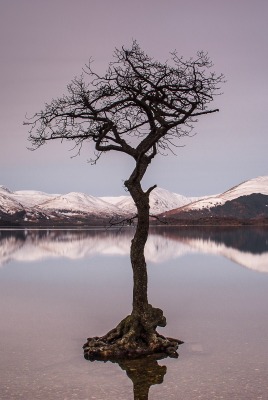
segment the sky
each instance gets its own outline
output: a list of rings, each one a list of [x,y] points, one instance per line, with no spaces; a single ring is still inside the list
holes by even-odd
[[[134,38],[146,53],[158,60],[165,61],[173,49],[186,58],[193,56],[200,50],[207,51],[213,63],[215,72],[225,74],[226,82],[222,88],[223,94],[215,99],[213,106],[220,109],[219,113],[203,116],[194,127],[195,136],[181,141],[175,155],[157,156],[151,164],[143,181],[144,190],[152,183],[173,192],[188,196],[198,196],[220,193],[246,180],[261,176],[268,175],[268,141],[267,126],[268,104],[268,23],[268,4],[267,0],[83,0],[0,0],[0,184],[12,190],[38,190],[50,193],[82,192],[95,196],[109,196],[126,195],[123,183],[133,168],[133,162],[126,156],[111,153],[103,156],[94,167],[89,162],[88,148],[84,148],[80,156],[74,157],[71,144],[49,143],[34,152],[29,150],[27,127],[22,125],[26,115],[31,116],[42,109],[45,103],[65,93],[67,84],[80,73],[91,57],[95,71],[104,73],[116,47],[130,46]]]

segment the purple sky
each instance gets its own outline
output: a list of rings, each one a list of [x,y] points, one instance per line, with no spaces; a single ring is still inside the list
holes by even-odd
[[[268,105],[268,4],[267,0],[104,0],[0,0],[0,49],[1,53],[0,128],[1,139],[0,156],[0,183],[12,190],[33,189],[53,193],[80,191],[96,196],[125,194],[122,181],[127,178],[132,166],[131,161],[116,154],[104,155],[95,167],[87,163],[88,156],[85,148],[80,157],[71,158],[71,144],[63,145],[53,142],[34,152],[27,150],[27,127],[22,125],[26,112],[29,116],[43,108],[44,103],[64,93],[66,86],[74,76],[79,75],[90,57],[95,60],[94,67],[96,71],[104,71],[116,46],[130,45],[134,38],[148,54],[163,61],[167,59],[170,51],[176,49],[179,55],[187,57],[194,56],[197,50],[207,51],[214,64],[214,69],[225,74],[227,81],[223,88],[224,94],[215,101],[214,106],[220,108],[220,113],[204,116],[195,127],[197,135],[181,142],[187,146],[177,150],[177,156],[157,157],[153,162],[144,181],[144,187],[155,183],[160,187],[188,196],[211,194],[221,192],[245,180],[268,174],[268,140],[267,127]]]

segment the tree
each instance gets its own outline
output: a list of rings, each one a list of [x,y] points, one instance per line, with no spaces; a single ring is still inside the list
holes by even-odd
[[[148,303],[147,292],[147,273],[144,251],[149,229],[149,196],[156,185],[144,190],[140,184],[149,165],[156,155],[165,153],[178,145],[176,140],[190,134],[199,116],[216,112],[219,109],[210,108],[210,104],[219,91],[219,86],[223,81],[223,74],[217,75],[211,71],[212,64],[207,54],[198,51],[196,58],[187,61],[173,52],[169,62],[161,63],[150,57],[142,51],[138,44],[134,41],[130,49],[123,48],[114,50],[114,59],[109,65],[106,73],[102,76],[93,71],[91,61],[86,67],[82,76],[74,79],[68,87],[68,93],[62,97],[52,100],[50,104],[46,104],[44,110],[36,114],[26,123],[30,125],[29,138],[34,150],[51,140],[64,140],[74,142],[79,152],[85,142],[92,142],[96,151],[93,163],[97,161],[101,154],[110,151],[127,154],[134,159],[135,166],[130,176],[124,183],[134,201],[137,208],[137,227],[131,246],[130,255],[134,278],[133,299],[133,307],[131,315],[125,318],[117,327],[101,338],[88,339],[84,347],[85,355],[89,358],[135,357],[139,354],[164,353],[175,356],[179,341],[174,339],[165,338],[157,333],[156,326],[165,326],[166,322],[162,310],[153,307]]]

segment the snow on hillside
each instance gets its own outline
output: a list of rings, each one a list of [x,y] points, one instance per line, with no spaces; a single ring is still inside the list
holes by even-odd
[[[2,185],[0,185],[0,194],[11,194],[12,193],[9,189]]]
[[[156,187],[151,193],[150,196],[150,213],[156,215],[174,208],[178,208],[190,203],[193,201],[199,199],[197,198],[188,198],[182,195],[170,192],[164,189]]]
[[[130,196],[126,195],[127,196],[109,197],[99,197],[99,199],[113,205],[117,207],[118,211],[119,212],[125,215],[134,214],[136,213],[136,208],[132,199]]]
[[[1,211],[8,214],[13,214],[19,211],[23,211],[24,209],[24,207],[17,201],[13,199],[12,198],[9,194],[9,192],[5,190],[0,190],[0,211]]]
[[[46,200],[51,199],[59,195],[53,194],[48,194],[43,192],[31,190],[17,191],[13,192],[7,188],[1,185],[0,188],[0,208],[1,206],[7,210],[7,201],[14,211],[20,211],[26,208],[30,208],[35,206],[46,201]]]
[[[178,208],[190,203],[195,200],[200,199],[195,197],[191,198],[186,197],[182,195],[170,192],[164,189],[156,187],[150,194],[150,214],[155,215],[170,210],[174,208]],[[136,214],[136,208],[132,199],[130,196],[121,196],[119,197],[100,197],[105,201],[110,202],[118,207],[121,211],[132,214]]]
[[[254,193],[258,193],[268,195],[268,176],[262,176],[264,177],[259,177],[249,180],[238,185],[232,188],[221,194],[207,197],[186,206],[181,209],[185,211],[205,209],[213,208],[212,207],[225,204],[226,202],[237,198],[243,196],[249,195]]]
[[[221,195],[224,200],[227,201],[232,200],[238,197],[252,194],[253,193],[258,193],[266,195],[268,195],[268,176],[261,176],[263,177],[258,177],[254,179],[249,180],[238,185],[232,188],[225,192]]]
[[[39,204],[39,208],[45,211],[50,210],[54,210],[62,212],[75,213],[79,212],[84,213],[88,213],[97,214],[101,213],[108,214],[114,214],[118,212],[117,207],[102,200],[92,196],[81,193],[72,192],[65,195],[58,196],[41,204]]]
[[[97,197],[100,199],[110,204],[116,205],[117,207],[117,204],[121,202],[123,200],[128,199],[131,197],[129,196],[117,196],[113,197],[109,196],[104,196],[102,197]]]
[[[56,194],[49,194],[39,191],[30,190],[26,190],[24,191],[16,191],[12,193],[12,198],[18,201],[23,205],[27,207],[33,207],[38,205],[48,200],[50,200],[60,195]]]
[[[43,192],[26,190],[13,192],[3,186],[0,186],[0,211],[11,214],[24,209],[27,213],[44,212],[49,214],[51,211],[69,215],[81,213],[104,216],[124,216],[136,214],[136,209],[131,196],[105,197],[94,197],[86,194],[73,192],[63,195],[48,194]],[[218,195],[196,198],[198,197],[186,197],[166,190],[161,188],[155,188],[150,195],[150,211],[151,215],[156,215],[167,211],[179,209],[183,211],[197,210],[223,204],[227,201],[246,195],[257,193],[268,195],[268,176],[252,179],[234,187],[223,193]]]

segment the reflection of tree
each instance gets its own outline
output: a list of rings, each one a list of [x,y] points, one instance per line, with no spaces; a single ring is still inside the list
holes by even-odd
[[[166,366],[162,366],[158,365],[157,360],[150,358],[142,358],[144,359],[130,360],[125,360],[118,362],[119,366],[125,371],[127,375],[133,382],[133,386],[134,400],[148,400],[149,390],[152,385],[160,384],[163,383],[164,376],[167,370]]]
[[[123,371],[126,371],[127,376],[130,378],[133,384],[133,388],[134,400],[148,400],[149,396],[149,390],[152,385],[161,384],[163,383],[164,377],[167,371],[167,367],[158,364],[157,360],[165,358],[164,355],[154,355],[143,358],[135,359],[114,360],[110,360],[114,363],[118,364]],[[87,356],[85,353],[85,357],[87,360]]]

